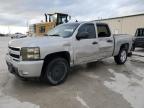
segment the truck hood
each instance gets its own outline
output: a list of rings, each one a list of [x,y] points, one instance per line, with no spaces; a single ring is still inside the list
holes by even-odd
[[[44,45],[57,44],[55,43],[60,42],[65,38],[61,37],[56,37],[52,36],[54,37],[48,36],[50,37],[30,37],[19,39],[15,39],[10,41],[8,45],[14,47],[20,47],[18,48],[25,47],[39,47]]]

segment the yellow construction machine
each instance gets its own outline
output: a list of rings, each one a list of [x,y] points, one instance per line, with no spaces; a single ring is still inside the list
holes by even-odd
[[[42,36],[43,36],[50,30],[56,26],[60,24],[67,23],[70,19],[71,17],[67,14],[61,13],[47,14],[45,12],[44,16],[45,14],[45,22],[42,22],[30,25],[29,28],[29,35]]]

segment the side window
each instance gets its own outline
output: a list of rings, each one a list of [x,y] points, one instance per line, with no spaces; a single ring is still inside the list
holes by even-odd
[[[44,33],[45,31],[45,26],[41,26],[39,29],[40,34],[41,33]]]
[[[104,24],[97,24],[98,37],[102,38],[103,37],[110,37],[111,35],[108,25]]]
[[[96,34],[94,24],[85,24],[83,25],[79,28],[78,33],[87,32],[89,35],[90,36],[86,39],[96,38]]]

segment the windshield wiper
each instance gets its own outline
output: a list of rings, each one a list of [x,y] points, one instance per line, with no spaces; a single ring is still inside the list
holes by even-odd
[[[58,34],[53,34],[51,35],[47,35],[50,36],[61,36]]]

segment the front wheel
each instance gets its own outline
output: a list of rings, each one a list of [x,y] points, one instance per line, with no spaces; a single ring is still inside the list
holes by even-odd
[[[120,49],[120,51],[118,55],[113,57],[115,58],[114,59],[117,64],[124,64],[126,62],[127,58],[127,50],[125,48],[121,48],[123,49]]]
[[[57,85],[62,83],[63,82],[64,82],[68,75],[70,68],[69,64],[67,60],[63,58],[55,58],[49,62],[46,67],[45,78],[45,79],[49,84],[53,85]]]

